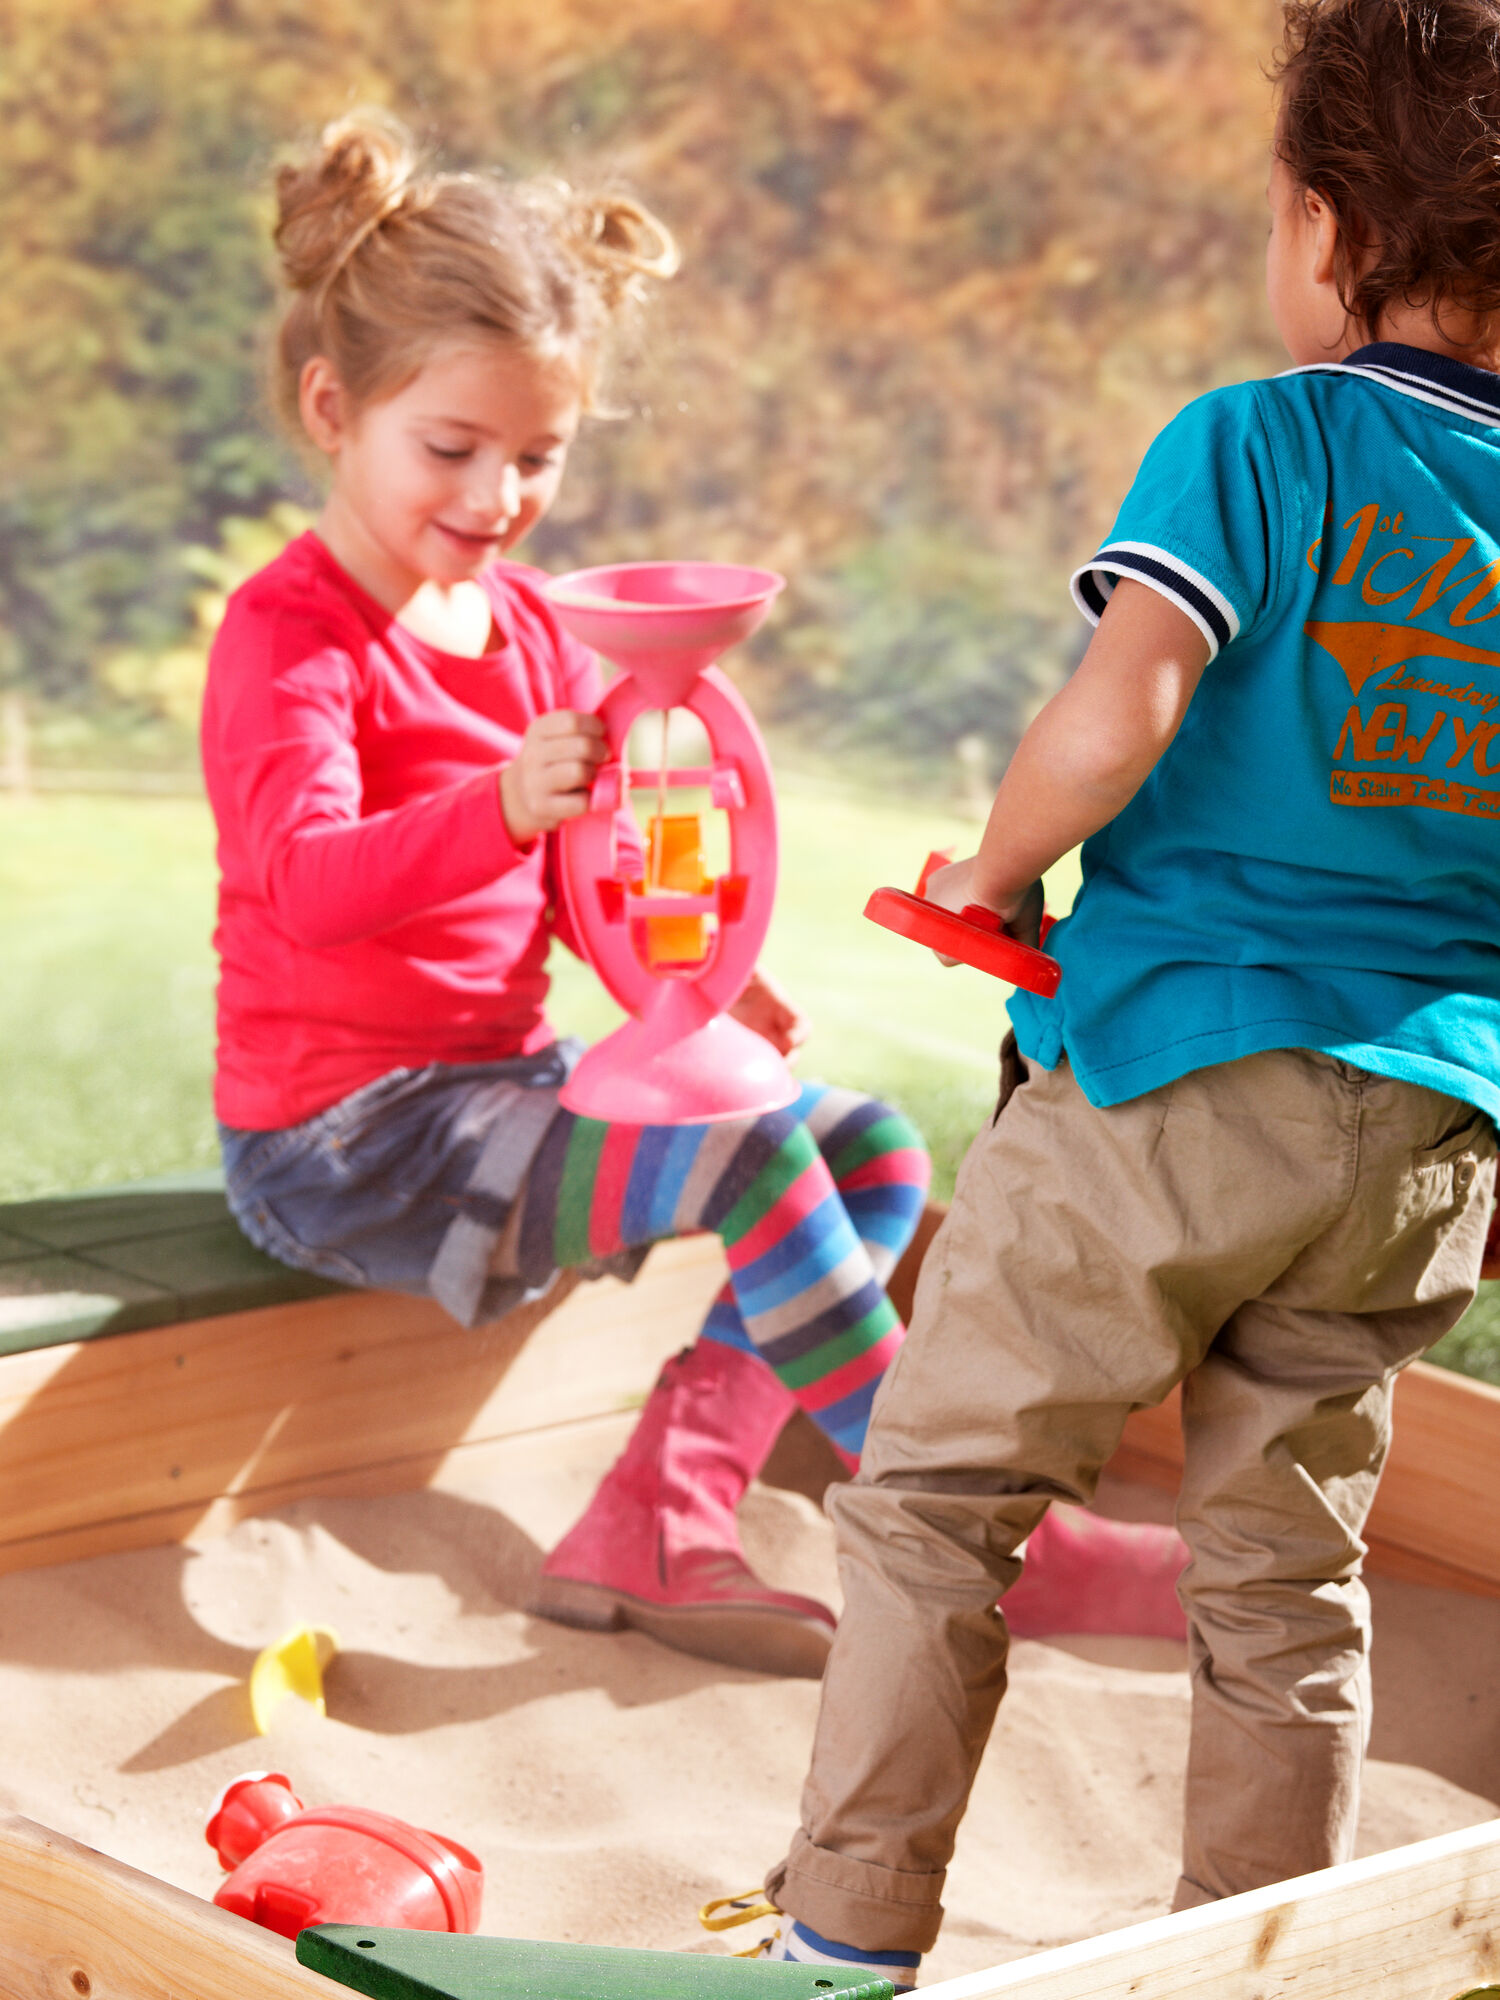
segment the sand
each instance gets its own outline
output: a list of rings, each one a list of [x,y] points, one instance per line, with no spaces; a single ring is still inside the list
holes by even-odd
[[[147,1550],[0,1578],[0,1803],[205,1897],[221,1877],[201,1832],[208,1805],[224,1782],[247,1768],[284,1769],[306,1802],[374,1806],[455,1836],[486,1864],[484,1931],[679,1949],[695,1940],[698,1903],[755,1885],[789,1838],[816,1711],[816,1685],[771,1680],[683,1657],[637,1635],[589,1636],[528,1618],[519,1608],[541,1553],[581,1509],[632,1420],[609,1418],[525,1437],[459,1466],[428,1491],[389,1498],[304,1500],[201,1546]],[[1188,1704],[1184,1648],[1169,1642],[1103,1639],[1016,1645],[1011,1692],[983,1767],[949,1882],[947,1926],[923,1979],[947,1977],[1161,1913],[1174,1884]],[[1500,1603],[1376,1578],[1376,1719],[1359,1843],[1366,1854],[1496,1816],[1500,1799],[1500,1710],[1490,1693],[1500,1636]],[[335,1626],[344,1649],[327,1676],[328,1716],[284,1702],[268,1739],[253,1735],[245,1681],[256,1650],[302,1620]],[[830,1531],[814,1504],[793,1493],[758,1486],[744,1507],[747,1546],[766,1575],[837,1600]],[[1123,1516],[1160,1517],[1161,1495],[1115,1486],[1104,1504]]]

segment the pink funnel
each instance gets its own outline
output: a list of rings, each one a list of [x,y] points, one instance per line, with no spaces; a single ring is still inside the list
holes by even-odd
[[[694,679],[732,645],[746,638],[761,624],[785,580],[774,572],[725,564],[663,561],[595,567],[555,579],[547,591],[559,619],[570,632],[636,679],[650,707],[665,708],[681,704]]]
[[[752,975],[769,923],[778,866],[775,807],[767,752],[749,711],[714,663],[724,650],[757,629],[784,581],[773,572],[725,564],[656,562],[592,568],[554,579],[547,594],[560,623],[622,670],[600,704],[609,751],[594,780],[589,812],[563,826],[560,843],[563,885],[576,933],[603,983],[632,1019],[587,1052],[561,1095],[565,1107],[581,1115],[627,1124],[685,1124],[759,1115],[792,1102],[798,1089],[783,1061],[767,1041],[725,1015]],[[704,789],[729,818],[730,868],[697,895],[659,889],[642,880],[641,850],[629,793],[638,786]],[[632,771],[625,755],[631,725],[643,711],[681,706],[696,714],[710,738],[711,762],[700,770]],[[652,920],[688,917],[714,925],[704,958],[691,964],[649,964],[642,942]]]

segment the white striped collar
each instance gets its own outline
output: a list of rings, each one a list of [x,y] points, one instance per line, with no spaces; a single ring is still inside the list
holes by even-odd
[[[1500,376],[1472,365],[1424,350],[1392,342],[1375,342],[1358,349],[1342,361],[1315,364],[1282,372],[1289,376],[1316,372],[1361,375],[1389,389],[1482,425],[1500,426]]]

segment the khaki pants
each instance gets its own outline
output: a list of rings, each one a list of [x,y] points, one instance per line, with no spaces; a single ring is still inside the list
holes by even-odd
[[[952,1209],[925,1260],[909,1338],[883,1386],[858,1481],[831,1493],[846,1608],[828,1666],[800,1832],[766,1885],[777,1905],[824,1935],[869,1949],[929,1949],[941,1924],[944,1871],[1006,1680],[1007,1631],[994,1603],[1020,1572],[1014,1552],[1053,1500],[1087,1501],[1133,1407],[1157,1404],[1182,1380],[1185,1468],[1178,1518],[1192,1555],[1180,1587],[1189,1621],[1193,1697],[1183,1875],[1175,1907],[1219,1898],[1349,1858],[1369,1719],[1369,1625],[1360,1536],[1388,1444],[1391,1378],[1456,1322],[1474,1294],[1495,1171],[1491,1123],[1464,1102],[1302,1050],[1277,1050],[1201,1071],[1117,1108],[1092,1108],[1067,1069],[1027,1071],[1010,1049],[1000,1107],[965,1159]]]

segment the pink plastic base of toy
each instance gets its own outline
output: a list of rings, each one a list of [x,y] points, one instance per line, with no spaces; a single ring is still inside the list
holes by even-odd
[[[562,1106],[575,1114],[610,1123],[676,1125],[755,1117],[793,1103],[799,1090],[784,1061],[767,1040],[724,1014],[693,1027],[689,1016],[702,1007],[690,987],[674,981],[662,987],[643,1020],[630,1020],[587,1052],[559,1096]]]

